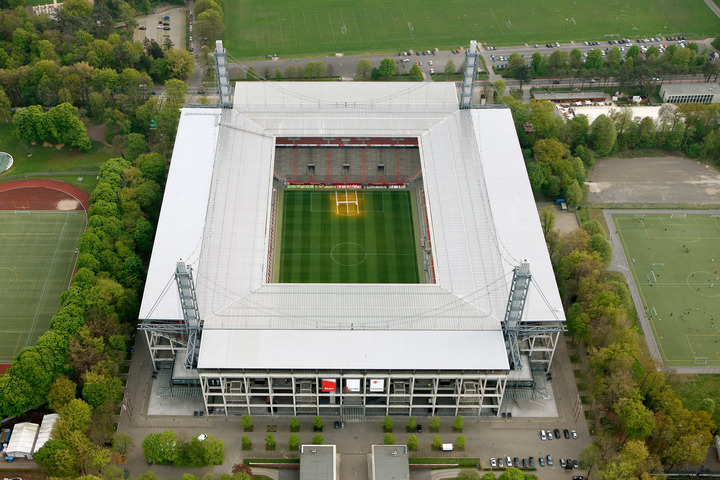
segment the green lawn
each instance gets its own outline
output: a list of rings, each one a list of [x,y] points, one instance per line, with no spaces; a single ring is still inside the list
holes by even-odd
[[[673,218],[669,215],[647,214],[641,219],[631,214],[613,215],[614,226],[620,237],[635,281],[637,285],[664,363],[668,366],[720,365],[720,274],[717,270],[720,266],[720,218],[715,218],[707,214],[689,214],[684,218]]]
[[[76,185],[91,193],[97,184],[96,174],[86,172],[98,172],[101,164],[111,158],[121,155],[110,147],[93,141],[91,150],[85,153],[66,148],[44,147],[40,145],[33,145],[19,140],[12,135],[12,124],[0,124],[0,150],[10,153],[14,158],[14,163],[10,170],[0,175],[0,182],[15,180],[21,178],[27,174],[41,174],[32,176],[39,178],[48,178],[61,180]]]
[[[641,0],[634,2],[611,0],[600,2],[592,0],[512,0],[501,2],[486,0],[449,0],[440,4],[430,0],[363,0],[351,2],[346,0],[279,0],[272,2],[261,0],[232,1],[224,0],[225,31],[224,44],[230,54],[237,57],[263,56],[277,52],[281,55],[296,55],[320,53],[421,50],[467,46],[470,40],[499,45],[576,41],[661,35],[714,36],[720,31],[720,21],[701,0]]]
[[[75,262],[75,250],[85,226],[86,218],[84,211],[33,211],[29,214],[17,214],[11,211],[1,211],[0,252],[0,311],[2,315],[0,322],[0,363],[10,363],[20,349],[34,344],[38,337],[45,332],[50,320],[58,308],[61,293],[68,288]]]
[[[357,193],[359,212],[354,205],[337,205],[336,197],[341,200],[346,195],[344,190],[330,191],[285,190],[283,204],[279,270],[279,283],[419,283],[417,248],[411,210],[411,197],[409,191],[383,191],[351,190],[347,193],[349,200],[354,200]]]

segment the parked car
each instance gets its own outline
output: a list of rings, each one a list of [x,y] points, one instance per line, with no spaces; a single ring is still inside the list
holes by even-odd
[[[508,468],[512,468],[513,464],[512,460],[508,455],[506,458],[506,464]]]
[[[334,420],[334,427],[335,429],[339,429],[340,427],[340,422],[336,420],[335,422]]]
[[[539,457],[538,461],[540,466],[543,467],[545,466],[545,461],[543,457]]]
[[[201,442],[203,441],[207,438],[207,434],[203,434],[205,433],[201,434],[196,438]]]
[[[146,30],[146,27],[145,26],[141,26],[140,25],[139,30]]]
[[[564,436],[566,439],[570,439],[570,433],[568,429],[564,429],[563,432]]]
[[[549,430],[547,430],[547,438],[548,440],[552,440],[553,439],[552,432]]]
[[[555,438],[558,439],[560,438],[560,433],[559,429],[554,429],[553,433],[554,433]]]
[[[572,430],[571,433],[573,438],[576,439],[578,438],[578,434],[577,434],[576,430]]]
[[[552,456],[549,453],[547,456],[547,462],[548,466],[552,466],[553,464]]]
[[[578,469],[579,469],[579,464],[578,460],[573,460],[573,468]]]
[[[491,466],[492,468],[496,468],[497,467],[497,463],[495,458],[491,458],[490,460]]]
[[[527,459],[523,458],[522,461],[522,468],[528,468],[528,464]]]
[[[504,463],[502,458],[498,458],[498,468],[504,468]]]
[[[566,467],[566,463],[565,459],[561,458],[560,459],[560,464],[561,468],[565,469]]]
[[[540,433],[540,437],[542,441],[547,440],[547,436],[545,430],[541,430]]]
[[[529,464],[530,468],[535,468],[535,460],[533,456],[529,457]]]
[[[422,433],[422,425],[417,423],[416,428],[417,433]]]

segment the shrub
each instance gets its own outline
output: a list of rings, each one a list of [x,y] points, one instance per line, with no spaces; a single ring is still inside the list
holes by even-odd
[[[291,432],[295,432],[299,431],[299,422],[297,418],[298,417],[292,417],[290,420],[290,426]]]
[[[242,448],[244,450],[251,450],[252,448],[252,442],[248,436],[244,434],[241,438]]]
[[[417,450],[419,443],[417,436],[413,434],[408,438],[407,443],[408,449],[411,451],[417,451]]]
[[[433,438],[433,442],[432,444],[434,448],[438,450],[441,449],[442,445],[441,435],[435,435]]]
[[[316,445],[320,445],[324,444],[324,438],[322,434],[319,433],[314,436],[311,443]]]
[[[394,445],[396,442],[396,437],[391,433],[386,433],[384,436],[384,442],[382,442],[386,445]]]
[[[314,419],[314,427],[316,431],[322,431],[323,425],[323,424],[322,420],[320,416],[315,416]]]
[[[456,438],[456,442],[455,442],[458,448],[462,450],[464,448],[466,441],[464,435],[460,435]]]
[[[439,431],[440,425],[440,421],[439,417],[435,416],[434,415],[431,419],[430,424],[430,429],[433,431]]]
[[[416,429],[417,425],[415,417],[414,416],[409,418],[407,422],[406,427],[407,432],[414,432]]]
[[[242,424],[244,431],[252,431],[253,426],[252,423],[252,419],[250,415],[246,414],[244,414],[242,418]]]
[[[292,450],[298,450],[298,449],[300,445],[300,440],[298,435],[294,433],[289,436],[289,442],[288,440],[289,448]]]
[[[386,416],[382,424],[383,426],[383,430],[386,432],[392,432],[393,430],[393,422],[392,418],[388,415],[389,416]]]
[[[276,442],[276,441],[273,434],[272,433],[268,433],[265,439],[266,443],[266,449],[269,450],[275,450]]]
[[[464,418],[461,416],[457,416],[459,417],[456,417],[453,423],[453,428],[455,431],[462,432],[463,427],[464,423]]]

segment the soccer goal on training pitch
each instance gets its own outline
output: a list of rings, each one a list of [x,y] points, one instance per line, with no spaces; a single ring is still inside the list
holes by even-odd
[[[673,215],[672,213],[670,218],[678,218],[685,219],[687,215],[688,214],[682,213],[674,213]]]
[[[656,277],[653,270],[651,272],[647,274],[648,281],[652,284],[657,282]]]
[[[343,213],[347,215],[352,215],[359,214],[359,201],[357,191],[353,191],[352,195],[346,189],[344,193],[335,192],[336,210],[336,214],[341,215],[341,205],[345,207]],[[351,206],[356,207],[351,211]]]
[[[708,357],[695,357],[694,362],[695,364],[700,365],[706,365],[708,362]]]
[[[651,307],[650,312],[651,317],[657,317],[657,312],[655,308],[653,307]]]
[[[652,265],[653,269],[660,269],[664,268],[664,263],[653,263]]]

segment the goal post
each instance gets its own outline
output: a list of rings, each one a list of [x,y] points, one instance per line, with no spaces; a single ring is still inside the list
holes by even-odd
[[[652,266],[653,270],[656,269],[660,269],[664,268],[664,263],[653,263]]]
[[[685,219],[687,215],[688,214],[682,213],[673,213],[670,218],[678,218]]]
[[[708,357],[695,357],[694,362],[695,364],[700,365],[706,365],[708,362]]]
[[[356,190],[352,191],[353,195],[351,196],[349,191],[345,190],[343,195],[339,195],[339,191],[335,191],[336,210],[336,214],[339,215],[343,205],[344,207],[344,215],[358,214],[360,213],[359,208],[359,200],[358,195]],[[355,206],[355,212],[351,213],[350,208],[351,204]]]
[[[657,282],[656,277],[653,270],[647,276],[649,281],[652,284]]]

